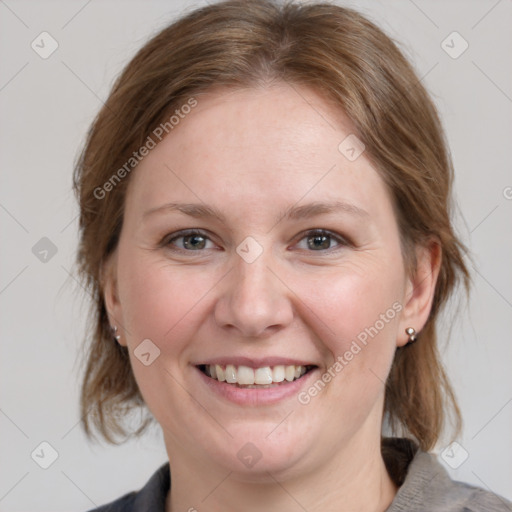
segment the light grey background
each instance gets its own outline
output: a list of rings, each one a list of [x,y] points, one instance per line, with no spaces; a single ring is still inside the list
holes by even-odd
[[[53,511],[86,510],[141,487],[167,456],[158,429],[139,440],[117,447],[88,444],[79,426],[77,356],[83,335],[88,328],[80,288],[72,271],[77,238],[77,209],[71,190],[72,166],[88,127],[120,70],[145,40],[177,16],[205,2],[165,1],[40,1],[0,0],[0,107],[1,111],[0,168],[0,218],[2,238],[0,281],[1,347],[0,370],[0,511]],[[512,46],[512,2],[508,1],[392,1],[338,2],[358,8],[399,41],[433,95],[445,125],[456,168],[457,226],[474,255],[472,300],[455,317],[446,319],[446,330],[451,327],[450,345],[442,351],[466,421],[460,443],[470,456],[457,470],[450,470],[452,477],[490,489],[512,500],[512,254],[512,180],[510,151],[512,128],[512,80],[510,53]],[[53,445],[59,457],[48,469],[41,469],[30,456],[43,440]],[[42,59],[30,46],[43,30],[49,32],[60,46],[48,59]],[[42,263],[31,250],[45,236],[56,245],[57,253]],[[442,48],[442,41],[456,53],[465,43],[451,32],[457,31],[470,46],[455,60]]]

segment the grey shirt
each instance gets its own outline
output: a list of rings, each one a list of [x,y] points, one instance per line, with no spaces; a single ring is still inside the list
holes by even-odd
[[[460,482],[451,480],[447,472],[434,455],[419,450],[416,444],[409,440],[396,438],[385,438],[382,443],[384,460],[391,477],[399,487],[397,494],[386,512],[512,512],[512,503],[497,495],[483,489]],[[158,469],[140,491],[127,494],[115,501],[89,512],[165,512],[165,503],[167,494],[170,488],[170,468],[168,462]]]

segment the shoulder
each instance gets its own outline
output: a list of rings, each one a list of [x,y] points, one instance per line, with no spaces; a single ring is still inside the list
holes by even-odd
[[[129,512],[134,511],[134,502],[137,494],[134,490],[118,499],[107,504],[101,506],[97,508],[89,510],[88,512]]]
[[[165,512],[165,503],[168,492],[170,488],[170,470],[169,463],[165,463],[155,472],[144,486],[138,491],[133,491],[109,503],[88,511],[89,512],[141,512],[149,510],[153,512]]]
[[[489,491],[465,483],[452,480],[435,455],[421,451],[411,441],[409,445],[402,440],[398,440],[399,442],[395,447],[398,452],[397,459],[404,459],[403,450],[406,449],[410,460],[405,469],[400,486],[394,500],[386,512],[399,512],[403,511],[428,512],[436,511],[449,512],[512,512],[512,503],[505,499]],[[387,458],[391,457],[391,446],[387,440]]]
[[[460,494],[464,496],[462,503],[464,512],[512,512],[512,503],[504,498],[487,490],[459,482],[453,482],[455,490],[456,488]]]

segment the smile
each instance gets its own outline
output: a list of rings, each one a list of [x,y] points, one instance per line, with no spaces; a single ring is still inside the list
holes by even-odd
[[[253,368],[242,365],[237,366],[232,364],[223,365],[217,364],[209,364],[207,365],[199,365],[198,368],[207,376],[219,382],[224,382],[240,388],[255,389],[274,387],[285,383],[292,382],[301,378],[315,367],[311,365],[285,365],[265,366],[257,368]]]

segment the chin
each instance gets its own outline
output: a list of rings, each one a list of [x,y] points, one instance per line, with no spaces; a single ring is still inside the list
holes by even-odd
[[[284,480],[302,471],[307,471],[306,466],[315,447],[318,443],[311,434],[311,429],[307,430],[289,427],[283,432],[278,432],[280,427],[275,422],[270,429],[267,424],[263,429],[261,425],[255,425],[251,428],[247,425],[237,432],[235,428],[228,429],[233,436],[227,443],[217,447],[213,454],[211,451],[209,456],[213,458],[216,464],[222,466],[225,470],[233,473],[233,477],[240,481],[265,483],[277,480]]]

